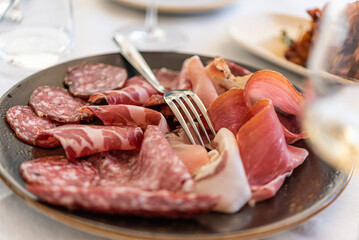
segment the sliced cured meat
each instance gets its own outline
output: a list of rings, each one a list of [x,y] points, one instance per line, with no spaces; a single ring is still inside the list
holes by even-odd
[[[227,61],[222,58],[217,57],[212,60],[205,68],[206,73],[207,75],[211,80],[219,96],[220,95],[224,93],[230,89],[234,87],[244,89],[246,83],[249,78],[248,74],[237,76],[233,75],[230,68],[227,63],[229,63]]]
[[[246,85],[245,90],[246,101],[248,106],[251,106],[257,102],[258,100],[266,98],[271,100],[274,106],[280,109],[284,113],[293,115],[300,116],[303,102],[303,97],[284,76],[277,72],[269,70],[261,70],[252,74]]]
[[[218,97],[216,90],[211,81],[207,75],[205,71],[205,69],[199,57],[198,56],[194,56],[187,60],[187,78],[191,81],[192,87],[192,91],[198,95],[198,96],[202,101],[205,107],[208,108],[211,103]]]
[[[175,153],[184,164],[187,168],[190,174],[192,175],[197,172],[198,169],[202,166],[208,163],[209,163],[209,159],[207,151],[203,146],[199,145],[194,145],[186,143],[181,138],[181,137],[173,133],[166,134],[166,140],[170,143],[170,144]]]
[[[285,139],[282,127],[275,112],[272,102],[267,99],[263,99],[255,104],[244,120],[244,124],[239,130],[236,136],[243,163],[247,176],[248,181],[251,187],[257,186],[256,187],[265,185],[272,181],[281,175],[292,170],[301,164],[308,155],[308,151],[305,149],[295,147],[287,145]]]
[[[108,151],[117,149],[124,150],[129,150],[138,149],[141,145],[143,134],[142,130],[138,127],[130,126],[107,126],[89,125],[69,124],[41,132],[38,134],[37,141],[45,141],[49,138],[56,137],[60,142],[65,151],[68,158],[72,159],[90,155],[99,152]]]
[[[252,106],[256,102],[261,99],[266,98],[271,100],[276,108],[279,109],[279,114],[283,114],[296,117],[300,117],[303,101],[303,97],[284,76],[277,72],[269,70],[261,70],[252,74],[246,85],[245,90],[246,101],[248,106]],[[306,137],[303,133],[297,132],[291,132],[290,130],[294,129],[298,129],[298,125],[296,121],[287,121],[282,123],[284,123],[286,139],[287,139],[288,143],[292,143],[298,140]],[[290,126],[291,123],[294,126]]]
[[[79,113],[78,110],[87,104],[84,100],[77,98],[73,97],[66,89],[58,87],[52,86],[43,86],[34,90],[31,96],[29,101],[29,105],[34,109],[38,116],[55,121],[63,123],[77,123],[83,120],[89,120],[93,115],[86,113]]]
[[[247,69],[232,62],[227,60],[225,60],[232,74],[237,77],[240,76],[240,77],[252,74],[252,72]]]
[[[135,76],[126,81],[126,83],[122,89],[118,90],[105,91],[100,93],[96,93],[92,95],[89,99],[90,102],[95,103],[99,103],[105,100],[109,105],[117,104],[121,104],[136,105],[141,106],[148,101],[150,97],[154,94],[158,93],[143,77]]]
[[[65,76],[64,82],[69,88],[69,92],[75,96],[87,99],[91,95],[94,93],[121,88],[124,84],[127,77],[127,73],[126,69],[119,67],[109,65],[101,64],[96,64],[86,63],[68,69]]]
[[[186,61],[185,61],[180,72],[176,72],[163,68],[159,70],[154,70],[154,72],[159,82],[168,90],[186,89],[191,90],[191,82],[188,80],[187,75],[187,66]],[[163,98],[163,94],[153,94],[149,99],[143,106],[147,107],[165,104],[165,102]]]
[[[194,183],[186,167],[174,152],[162,133],[157,126],[149,125],[144,134],[144,139],[141,148],[137,167],[133,170],[133,174],[139,182],[150,182],[154,185],[161,185],[160,189],[175,190],[180,190],[188,192],[194,190]],[[143,170],[144,167],[149,169]]]
[[[215,149],[210,152],[210,163],[203,166],[199,169],[195,176],[196,186],[195,192],[199,194],[211,194],[220,196],[220,199],[213,210],[221,212],[230,213],[236,212],[246,204],[251,197],[251,190],[249,186],[239,152],[235,136],[228,129],[222,128],[213,140],[212,144]]]
[[[6,119],[9,124],[16,134],[18,138],[29,144],[36,145],[42,147],[51,148],[60,145],[60,142],[55,138],[49,138],[47,141],[41,142],[36,141],[37,134],[42,131],[54,128],[58,125],[52,121],[39,117],[32,109],[31,107],[27,106],[16,106],[9,109],[6,114]]]
[[[49,186],[63,187],[68,186],[80,186],[87,187],[95,184],[98,180],[98,171],[90,162],[83,160],[69,160],[61,156],[47,156],[32,161],[28,161],[21,164],[20,171],[23,177],[27,183],[36,185]]]
[[[219,96],[215,101],[211,103],[208,109],[208,113],[211,119],[211,120],[216,132],[217,131],[222,128],[226,128],[230,130],[233,134],[237,133],[239,128],[241,125],[244,118],[249,110],[245,102],[244,91],[241,89],[234,88]]]
[[[197,214],[210,211],[216,203],[219,198],[209,195],[198,195],[193,193],[189,194],[172,192],[164,190],[158,191],[145,191],[140,189],[125,187],[103,188],[99,187],[91,188],[67,187],[59,188],[52,186],[26,185],[28,190],[42,199],[52,204],[56,205],[65,206],[71,209],[79,208],[91,211],[108,213],[123,214],[131,214],[145,216],[151,216],[175,218],[182,217],[191,217]]]
[[[130,105],[102,105],[100,106],[87,106],[80,109],[80,112],[88,112],[92,113],[102,121],[106,125],[124,125],[122,126],[131,125],[138,126],[142,129],[145,130],[148,125],[156,125],[160,128],[161,132],[166,133],[169,129],[166,120],[162,114],[154,110],[138,106]]]
[[[292,174],[292,170],[288,172],[283,174],[278,176],[278,177],[268,183],[264,185],[255,186],[251,186],[252,196],[248,203],[249,205],[254,206],[256,202],[262,201],[266,199],[268,199],[274,196],[283,184],[286,177],[288,177]]]
[[[192,192],[194,188],[194,182],[186,168],[174,153],[157,126],[149,126],[145,132],[144,139],[140,152],[136,151],[121,151],[103,152],[92,156],[86,161],[77,159],[71,160],[56,156],[52,157],[46,157],[23,163],[21,167],[21,172],[28,184],[27,189],[47,202],[71,208],[80,208],[88,210],[110,213],[140,214],[141,215],[175,217],[191,216],[194,214],[208,211],[218,202],[218,197],[211,195],[199,195]]]

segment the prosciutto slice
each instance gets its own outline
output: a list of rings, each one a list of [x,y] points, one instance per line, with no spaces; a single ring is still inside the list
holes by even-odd
[[[71,159],[87,156],[95,153],[117,149],[128,150],[138,149],[141,145],[143,137],[143,132],[139,127],[129,126],[106,126],[90,125],[68,124],[70,125],[65,125],[52,129],[40,132],[37,137],[37,142],[46,141],[50,138],[54,137],[59,140],[66,153],[67,157]]]
[[[187,78],[191,81],[192,87],[193,92],[197,94],[198,96],[202,101],[205,107],[208,108],[211,103],[218,97],[216,90],[211,81],[207,75],[205,71],[205,69],[199,57],[197,55],[186,60],[187,62]]]
[[[126,83],[122,89],[118,90],[105,91],[103,92],[92,94],[89,99],[89,102],[94,103],[99,103],[105,100],[109,105],[117,104],[121,104],[136,105],[141,106],[149,100],[152,95],[158,93],[146,80],[138,76],[136,76],[129,79]]]
[[[211,119],[211,120],[216,132],[217,131],[222,128],[226,128],[230,130],[234,135],[237,134],[238,130],[242,123],[243,119],[249,110],[245,103],[244,90],[234,88],[221,95],[213,102],[209,105],[208,113]]]
[[[102,105],[100,106],[87,106],[81,109],[80,108],[80,112],[88,112],[92,113],[102,121],[104,125],[121,125],[125,126],[130,125],[138,126],[142,129],[145,130],[148,125],[157,125],[160,129],[163,134],[169,131],[169,129],[166,120],[161,113],[151,109],[138,106],[130,105]]]
[[[308,155],[308,151],[305,149],[294,147],[286,144],[282,126],[279,121],[271,101],[267,99],[263,99],[256,103],[244,119],[244,124],[239,130],[236,136],[243,163],[247,176],[247,178],[252,190],[256,189],[260,189],[261,186],[268,185],[280,176],[292,170],[301,164]],[[273,196],[282,184],[276,184],[275,189],[264,196],[262,195],[260,199],[256,199],[256,196],[261,194],[255,194],[251,200],[253,202],[269,198]]]
[[[248,183],[239,152],[235,136],[228,129],[222,128],[218,133],[212,143],[212,147],[216,148],[209,153],[210,159],[210,163],[205,165],[200,168],[195,176],[196,186],[196,192],[200,194],[212,194],[220,196],[220,200],[214,208],[213,210],[221,212],[230,213],[236,212],[248,202],[252,194]]]
[[[173,133],[168,133],[170,134],[166,134],[166,138],[169,143],[174,151],[175,153],[184,164],[187,168],[190,174],[192,175],[196,173],[200,167],[208,163],[209,163],[209,159],[207,150],[202,146],[200,145],[193,145],[189,143],[187,139],[183,139],[184,135],[177,135]]]
[[[276,108],[279,109],[278,114],[284,114],[283,120],[288,115],[292,120],[301,116],[301,112],[303,101],[303,97],[284,76],[277,72],[269,70],[261,70],[252,74],[245,87],[245,93],[247,105],[250,107],[260,99],[267,98],[271,100]],[[300,129],[296,120],[292,121],[286,120],[283,124],[285,129],[285,133],[288,143],[292,143],[300,139],[306,138],[304,134],[300,132],[292,132],[291,129]]]

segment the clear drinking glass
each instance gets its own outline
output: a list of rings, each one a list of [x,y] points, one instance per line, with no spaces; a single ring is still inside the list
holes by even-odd
[[[0,19],[0,54],[1,64],[0,71],[12,74],[31,72],[45,68],[54,64],[67,55],[73,46],[74,40],[74,36],[72,8],[72,4],[71,0],[0,0],[0,6],[5,6]]]
[[[358,166],[359,162],[359,2],[355,2],[343,0],[331,1],[326,7],[321,18],[317,35],[314,36],[314,44],[309,59],[308,66],[311,71],[310,76],[312,88],[307,92],[307,102],[304,115],[304,126],[309,136],[309,140],[314,150],[330,163],[336,167],[346,170],[350,170],[353,166]]]
[[[176,49],[184,45],[186,39],[184,35],[178,29],[174,28],[166,28],[158,26],[158,15],[157,0],[147,0],[147,5],[146,10],[145,21],[144,25],[140,25],[128,26],[120,28],[116,30],[115,34],[120,34],[124,36],[134,44],[138,49],[143,50],[171,50]]]

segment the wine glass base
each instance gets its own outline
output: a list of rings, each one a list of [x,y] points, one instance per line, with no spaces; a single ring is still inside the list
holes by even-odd
[[[151,31],[147,30],[142,26],[130,26],[121,28],[116,31],[115,34],[120,34],[124,36],[134,45],[140,50],[145,51],[149,51],[151,50],[156,51],[175,50],[181,47],[185,44],[186,40],[185,36],[181,32],[176,29],[171,28],[156,28]]]

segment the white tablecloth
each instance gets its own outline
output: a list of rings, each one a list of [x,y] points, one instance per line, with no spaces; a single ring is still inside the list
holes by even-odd
[[[178,51],[189,53],[194,53],[213,56],[221,56],[261,68],[268,68],[280,71],[290,79],[299,79],[295,75],[255,56],[238,47],[227,35],[227,25],[241,16],[267,11],[283,12],[306,17],[306,9],[318,6],[322,7],[325,1],[321,0],[302,0],[298,1],[290,0],[241,0],[230,7],[213,13],[186,15],[161,15],[159,20],[161,25],[174,26],[181,29],[188,37],[188,44]],[[130,24],[143,22],[143,12],[128,8],[107,0],[73,0],[76,29],[76,43],[73,53],[65,60],[81,57],[118,51],[111,39],[112,33],[116,28]],[[6,239],[13,240],[17,239],[38,240],[50,239],[57,240],[77,239],[98,240],[103,238],[80,231],[53,220],[32,209],[10,191],[4,184],[0,182],[0,239]],[[306,222],[290,230],[263,238],[269,240],[290,239],[294,240],[311,239],[341,239],[352,240],[359,239],[359,178],[355,175],[346,189],[334,203],[317,215]],[[0,75],[0,95],[4,94],[7,90],[22,79]]]

